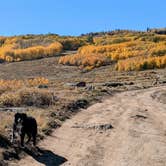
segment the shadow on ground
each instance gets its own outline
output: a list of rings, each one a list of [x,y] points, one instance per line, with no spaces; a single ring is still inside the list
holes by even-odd
[[[8,140],[4,135],[3,137],[0,133],[0,148],[9,148],[10,144],[11,145],[10,141],[8,141]]]
[[[48,150],[42,149],[38,147],[34,150],[26,148],[25,147],[24,152],[31,156],[37,161],[40,163],[45,165],[46,166],[59,166],[67,161],[67,159],[61,156],[57,155],[52,152]]]

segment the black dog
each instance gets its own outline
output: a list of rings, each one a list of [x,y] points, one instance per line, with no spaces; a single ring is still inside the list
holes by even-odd
[[[36,120],[32,117],[28,117],[25,113],[16,113],[14,118],[13,131],[12,142],[15,137],[15,132],[17,132],[20,136],[21,142],[21,146],[24,146],[24,138],[26,133],[28,137],[28,139],[27,143],[31,140],[31,136],[33,139],[33,143],[34,147],[36,144],[37,128],[37,124]]]

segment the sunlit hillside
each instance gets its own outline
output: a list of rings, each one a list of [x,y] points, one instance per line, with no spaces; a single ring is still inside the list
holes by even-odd
[[[91,69],[104,65],[112,64],[115,66],[114,68],[120,71],[141,70],[159,68],[166,68],[166,34],[158,34],[154,32],[140,32],[122,31],[118,31],[113,33],[108,33],[101,35],[97,35],[93,37],[93,44],[79,48],[78,53],[74,55],[68,55],[60,58],[59,63],[66,65],[74,65],[78,66],[82,68]]]
[[[67,36],[60,36],[55,34],[39,35],[31,35],[8,37],[0,37],[0,62],[14,62],[27,60],[31,60],[49,57],[57,56],[61,56],[61,53],[67,50],[71,51],[75,50],[78,53],[60,57],[59,63],[65,65],[71,65],[80,67],[82,69],[92,70],[93,68],[98,67],[105,65],[111,65],[115,70],[122,71],[141,70],[159,68],[166,68],[166,62],[165,58],[166,54],[166,38],[165,29],[148,29],[147,32],[141,32],[125,30],[119,30],[107,32],[93,33],[82,35],[77,37]]]
[[[62,52],[62,51],[69,50],[76,50],[83,45],[88,44],[88,40],[87,37],[72,37],[66,36],[62,37],[54,34],[49,34],[47,35],[27,35],[23,36],[7,37],[0,37],[0,61],[3,62],[7,61],[8,62],[21,61],[26,60],[30,60],[42,58],[55,56],[59,56]]]

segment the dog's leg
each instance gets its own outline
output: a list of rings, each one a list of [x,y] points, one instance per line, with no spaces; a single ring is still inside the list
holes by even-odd
[[[24,143],[25,133],[23,130],[20,136],[21,142],[21,146],[24,147]]]
[[[28,135],[28,139],[26,143],[29,143],[31,139],[31,134],[26,134]]]
[[[15,138],[16,126],[15,122],[13,125],[11,140],[11,143],[13,143]]]
[[[32,138],[33,136],[33,145],[36,146],[36,133],[33,133]]]

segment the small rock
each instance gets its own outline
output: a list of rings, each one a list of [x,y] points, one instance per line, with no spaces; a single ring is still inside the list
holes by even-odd
[[[86,82],[80,82],[75,85],[78,87],[86,87]]]
[[[66,83],[65,86],[74,87],[86,87],[86,82],[85,82],[81,81],[83,82],[73,83]]]
[[[140,119],[138,118],[143,119],[147,119],[147,117],[143,115],[136,115],[131,117],[133,118]]]
[[[103,125],[99,125],[99,130],[108,130],[113,128],[114,127],[110,124],[105,124]]]
[[[111,87],[123,86],[124,84],[125,83],[115,82],[108,82],[104,84],[104,86]]]
[[[127,82],[129,83],[124,83],[127,85],[134,85],[134,82]]]
[[[76,125],[72,127],[75,128],[79,128],[88,129],[92,129],[101,131],[113,129],[113,126],[110,124],[84,124],[82,125]]]
[[[78,99],[77,101],[70,103],[67,107],[68,110],[73,111],[74,111],[81,108],[86,108],[87,107],[89,103],[88,102],[86,99]]]
[[[41,84],[42,85],[40,85],[37,87],[41,89],[48,88],[48,86],[46,85]]]

